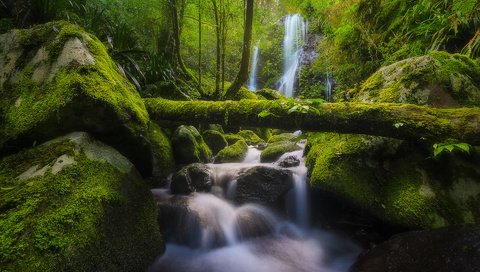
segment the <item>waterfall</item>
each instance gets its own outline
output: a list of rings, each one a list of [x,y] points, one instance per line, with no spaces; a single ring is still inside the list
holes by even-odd
[[[296,79],[302,53],[302,49],[306,42],[307,38],[307,22],[298,14],[285,16],[284,26],[285,24],[285,33],[283,45],[284,68],[282,77],[278,80],[279,91],[287,97],[293,97],[295,84]]]
[[[259,50],[258,45],[255,45],[253,49],[252,56],[251,66],[249,78],[247,88],[252,91],[256,91],[257,90],[256,73],[257,75],[258,60]]]
[[[250,146],[245,160],[240,163],[207,164],[212,182],[211,192],[198,192],[187,195],[171,195],[168,189],[156,189],[152,190],[160,207],[159,220],[161,220],[167,242],[167,249],[164,255],[159,257],[149,268],[147,272],[198,272],[202,271],[219,272],[227,271],[232,272],[254,271],[259,272],[323,271],[346,272],[360,253],[360,248],[348,240],[327,231],[312,228],[309,222],[307,171],[303,154],[306,140],[297,142],[301,150],[285,153],[275,163],[261,163],[259,149]],[[241,192],[241,177],[249,170],[258,167],[272,169],[266,172],[271,174],[277,171],[290,172],[291,176],[288,182],[293,187],[285,194],[286,214],[273,212],[272,207],[255,202],[236,203],[236,197]],[[292,158],[299,164],[287,166],[281,163]],[[254,182],[264,182],[259,175]],[[302,131],[297,131],[294,135],[300,135]]]
[[[326,74],[325,87],[325,99],[327,102],[331,101],[332,90],[333,86],[333,82],[329,75],[328,71]]]

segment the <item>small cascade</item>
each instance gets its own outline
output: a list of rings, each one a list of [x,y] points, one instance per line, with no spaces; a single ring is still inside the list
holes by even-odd
[[[248,89],[252,91],[256,91],[257,89],[257,83],[256,78],[258,65],[258,61],[259,51],[258,43],[257,41],[257,45],[254,46],[253,49],[251,61],[251,65],[249,78],[247,86]]]
[[[333,89],[333,80],[330,76],[328,72],[326,73],[325,86],[325,100],[328,102],[332,101],[331,100],[332,93]]]
[[[159,204],[164,224],[172,224],[163,232],[167,240],[167,251],[146,271],[157,272],[187,272],[208,271],[217,272],[228,271],[232,272],[255,271],[263,272],[318,271],[346,272],[360,252],[360,248],[348,240],[319,229],[310,227],[307,182],[307,169],[304,162],[303,152],[305,141],[297,143],[303,149],[283,154],[275,163],[260,163],[260,150],[251,146],[243,163],[207,164],[212,182],[212,188],[209,193],[193,193],[189,195],[171,195],[169,191],[164,189],[156,189],[152,190]],[[239,203],[239,196],[244,195],[246,176],[251,175],[251,169],[257,175],[264,173],[278,177],[284,177],[286,172],[290,173],[287,181],[290,187],[282,198],[286,205],[283,212],[273,207],[247,201]],[[271,178],[267,183],[259,176],[255,176],[253,183],[261,182],[269,188],[269,193],[273,193],[272,187],[279,178]],[[296,131],[295,135],[300,135],[302,131]],[[251,189],[255,196],[256,189]]]
[[[294,89],[303,49],[302,49],[307,40],[307,31],[308,23],[299,14],[287,15],[284,20],[285,30],[285,34],[283,44],[284,71],[282,76],[278,82],[279,88],[278,88],[281,93],[288,97],[293,97],[294,93]]]

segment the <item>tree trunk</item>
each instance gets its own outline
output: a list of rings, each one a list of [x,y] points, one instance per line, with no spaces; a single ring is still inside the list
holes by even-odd
[[[199,36],[198,43],[198,89],[201,94],[202,92],[201,82],[202,80],[202,73],[201,75],[202,70],[201,68],[202,62],[202,13],[201,15],[202,8],[202,4],[201,0],[198,0],[198,32]]]
[[[174,52],[176,62],[179,69],[186,79],[190,81],[194,84],[198,86],[198,82],[196,78],[188,70],[184,63],[181,55],[180,34],[180,21],[178,9],[178,5],[177,0],[170,0],[171,6],[171,15],[172,19],[174,47],[175,53]],[[200,87],[199,91],[201,96],[204,96],[204,93]]]
[[[407,104],[377,103],[326,103],[300,102],[289,100],[278,100],[274,101],[262,100],[248,100],[217,102],[195,101],[173,101],[156,98],[151,99],[145,99],[146,105],[152,119],[156,121],[171,121],[194,124],[202,123],[207,124],[216,123],[231,126],[247,126],[276,128],[289,130],[326,131],[343,133],[364,134],[403,139],[426,141],[432,143],[439,143],[453,141],[480,145],[480,108],[465,108],[443,109]]]
[[[216,46],[216,62],[215,83],[215,88],[214,97],[215,99],[219,99],[221,94],[220,90],[221,70],[221,22],[219,14],[219,10],[217,4],[217,0],[211,0],[212,2],[215,21],[216,25],[215,24]]]
[[[246,12],[245,25],[243,46],[241,64],[240,69],[235,80],[229,88],[228,88],[226,96],[231,97],[235,96],[235,93],[241,88],[243,84],[245,84],[248,79],[248,72],[249,67],[251,50],[252,28],[253,22],[254,4],[254,0],[247,0],[246,5]]]

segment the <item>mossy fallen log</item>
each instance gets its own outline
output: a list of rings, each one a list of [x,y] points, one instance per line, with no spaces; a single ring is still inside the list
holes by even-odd
[[[202,101],[174,101],[157,98],[145,99],[146,107],[152,119],[158,122],[163,121],[170,121],[194,124],[205,123],[216,123],[231,126],[250,126],[276,128],[290,130],[320,131],[372,135],[412,140],[422,140],[432,142],[464,142],[476,145],[480,144],[480,108],[459,108],[443,109],[409,104],[387,103],[323,103],[316,101],[277,100],[273,101],[259,100],[224,101],[220,102]]]

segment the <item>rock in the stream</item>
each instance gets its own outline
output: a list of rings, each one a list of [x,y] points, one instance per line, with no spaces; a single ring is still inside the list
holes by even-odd
[[[257,166],[252,168],[251,168],[238,176],[237,181],[237,185],[235,197],[235,201],[239,203],[244,203],[251,202],[263,204],[271,206],[283,206],[287,192],[293,188],[293,181],[292,172],[288,170],[262,166]]]
[[[151,194],[133,165],[123,156],[114,149],[94,139],[82,132],[77,132],[3,158],[0,162],[0,266],[3,271],[144,271],[158,255],[163,252],[164,246],[156,220],[157,211]]]
[[[200,162],[207,163],[212,161],[212,152],[209,147],[205,142],[203,138],[195,127],[182,125],[176,129],[172,138],[172,142],[175,159],[178,164],[187,164]]]
[[[214,130],[207,130],[202,133],[202,136],[204,140],[210,148],[212,151],[213,155],[216,155],[217,153],[228,145],[228,143],[224,136],[221,132]]]
[[[289,156],[283,159],[279,162],[278,163],[279,166],[285,168],[295,167],[300,165],[300,160],[295,156]]]
[[[189,194],[193,192],[209,192],[213,184],[213,174],[211,170],[208,165],[203,164],[199,163],[195,163],[184,167],[176,173],[173,177],[171,185],[171,192],[174,194]]]
[[[248,145],[256,145],[264,143],[264,140],[259,137],[256,133],[251,130],[241,130],[236,134],[244,138]]]
[[[152,168],[151,146],[145,136],[147,132],[148,114],[141,98],[135,88],[121,72],[109,56],[105,47],[97,38],[77,26],[64,22],[53,22],[35,26],[30,29],[14,30],[0,36],[0,111],[3,115],[0,119],[0,155],[11,154],[22,148],[51,139],[72,131],[86,131],[115,148],[132,161],[143,175],[147,176],[151,174]]]
[[[462,227],[453,227],[424,231],[411,232],[397,235],[391,239],[379,245],[362,255],[353,267],[351,271],[356,272],[398,272],[411,271],[434,272],[449,272],[453,271],[470,272],[476,272],[480,271],[480,226],[464,226]]]
[[[302,148],[295,143],[288,141],[280,141],[268,145],[262,152],[260,156],[261,160],[261,162],[274,162],[279,159],[282,155],[288,152],[296,151],[301,149]]]
[[[223,149],[219,152],[215,158],[215,163],[223,163],[242,162],[245,158],[246,155],[248,151],[248,146],[246,142],[242,140],[240,140],[233,144],[228,146]]]

